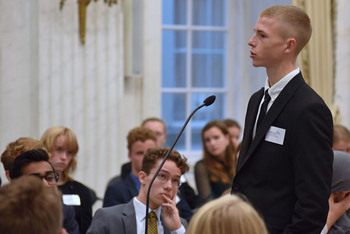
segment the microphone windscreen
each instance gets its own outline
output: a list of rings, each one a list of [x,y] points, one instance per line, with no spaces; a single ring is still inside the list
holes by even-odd
[[[204,100],[203,104],[204,102],[205,106],[209,106],[214,103],[214,102],[216,98],[216,97],[217,96],[213,95],[208,97]]]

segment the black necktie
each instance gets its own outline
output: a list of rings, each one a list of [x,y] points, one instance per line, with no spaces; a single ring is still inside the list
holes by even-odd
[[[271,98],[268,93],[268,88],[265,92],[265,94],[264,101],[261,106],[260,111],[258,118],[257,125],[256,129],[258,129],[260,125],[266,114],[268,103],[270,102]]]

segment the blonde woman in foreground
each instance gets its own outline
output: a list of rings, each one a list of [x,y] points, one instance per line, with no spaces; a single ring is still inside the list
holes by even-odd
[[[228,195],[209,202],[200,208],[191,219],[188,227],[187,234],[210,234],[214,233],[219,234],[224,234],[228,233],[237,234],[268,234],[266,227],[262,219],[252,206],[235,195]]]

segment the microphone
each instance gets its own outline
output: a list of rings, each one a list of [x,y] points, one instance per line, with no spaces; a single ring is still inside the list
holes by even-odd
[[[213,104],[216,98],[215,94],[211,96],[207,97],[200,106],[199,106],[190,114],[179,133],[175,140],[173,144],[165,156],[159,167],[156,172],[151,181],[147,192],[146,203],[146,209],[145,228],[145,234],[147,234],[148,230],[148,223],[149,213],[148,215],[149,207],[149,199],[151,187],[153,183],[160,171],[165,162],[166,161],[177,142],[187,125],[189,121],[197,110],[198,110],[204,106],[209,106]]]

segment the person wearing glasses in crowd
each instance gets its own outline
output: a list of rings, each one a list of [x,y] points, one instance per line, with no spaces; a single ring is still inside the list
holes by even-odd
[[[59,177],[55,170],[49,161],[49,156],[46,150],[40,149],[35,150],[26,151],[14,159],[9,174],[11,181],[23,176],[29,175],[36,176],[41,179],[44,185],[53,189],[57,190],[57,182]],[[67,206],[62,203],[63,207],[64,216],[64,220],[63,227],[71,234],[79,234],[79,227],[75,217],[74,208]]]
[[[100,209],[95,213],[90,227],[86,234],[129,233],[144,233],[145,227],[145,220],[147,196],[147,192],[151,181],[161,163],[169,149],[167,148],[151,148],[143,158],[141,171],[138,174],[139,180],[141,184],[139,194],[128,203]],[[181,175],[189,170],[186,158],[182,158],[178,152],[172,151],[163,166],[155,180],[150,191],[149,202],[149,208],[148,233],[186,233],[187,222],[179,216],[179,212],[176,206],[175,200],[178,188],[181,184],[180,179]]]
[[[151,130],[147,128],[141,127],[136,127],[129,131],[127,138],[128,156],[132,166],[130,172],[125,176],[117,177],[116,181],[108,185],[104,198],[103,203],[103,207],[108,207],[124,203],[128,203],[134,197],[138,195],[140,188],[140,183],[138,175],[141,169],[143,157],[150,148],[156,148],[156,134]],[[191,209],[185,200],[179,197],[176,204],[180,214],[180,217],[185,218],[188,222],[193,214]]]
[[[1,155],[1,161],[3,165],[5,172],[6,177],[9,182],[11,180],[9,174],[10,169],[16,157],[27,151],[38,149],[42,149],[46,150],[44,145],[39,141],[35,139],[28,137],[21,137],[14,141],[9,143],[4,151]]]

